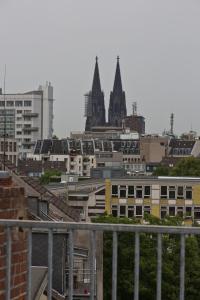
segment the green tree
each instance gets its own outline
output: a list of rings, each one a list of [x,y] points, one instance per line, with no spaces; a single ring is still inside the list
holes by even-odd
[[[162,266],[162,300],[177,300],[179,297],[179,289],[180,251],[180,236],[169,234],[163,234],[162,239],[163,243],[162,252],[163,261]],[[153,234],[140,233],[140,285],[139,289],[140,295],[140,299],[147,300],[156,300],[156,278],[157,256],[157,236]],[[134,234],[130,233],[118,233],[118,288],[118,300],[133,300],[134,276]],[[185,300],[195,300],[199,299],[200,273],[200,238],[197,236],[186,236],[186,257],[185,292]],[[104,273],[104,300],[111,300],[112,274],[112,233],[104,233],[104,263],[103,267]],[[167,217],[161,220],[148,214],[145,218],[148,224],[156,225],[177,226],[181,226],[183,221],[180,217]],[[139,223],[139,219],[118,218],[110,216],[104,216],[96,218],[94,222],[103,223],[112,223],[135,224]]]
[[[44,172],[46,173],[42,174],[42,176],[40,178],[40,183],[43,184],[48,184],[54,176],[61,176],[61,172],[55,169],[53,170],[48,170]]]

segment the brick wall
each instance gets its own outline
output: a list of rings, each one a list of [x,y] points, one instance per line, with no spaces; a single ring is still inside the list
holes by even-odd
[[[11,239],[12,243],[11,248],[11,298],[9,299],[16,300],[25,300],[26,295],[27,267],[27,236],[26,232],[19,228],[15,228],[11,230]],[[27,219],[27,205],[26,200],[24,196],[24,189],[13,185],[11,177],[5,178],[0,178],[0,219]],[[6,270],[6,233],[3,227],[0,227],[0,300],[5,300]]]

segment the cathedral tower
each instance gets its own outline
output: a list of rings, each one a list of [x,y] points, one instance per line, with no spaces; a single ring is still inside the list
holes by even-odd
[[[117,57],[117,63],[115,77],[114,83],[113,90],[110,94],[110,99],[108,115],[108,122],[110,126],[118,127],[122,127],[122,124],[123,120],[127,115],[126,104],[125,93],[122,88],[122,84],[121,77],[119,61],[119,57]]]
[[[96,56],[96,60],[94,74],[93,80],[92,89],[86,96],[86,101],[85,114],[86,118],[85,131],[91,131],[92,127],[103,126],[105,126],[105,111],[104,98],[104,94],[102,90],[101,89],[100,79],[98,63],[98,59]]]

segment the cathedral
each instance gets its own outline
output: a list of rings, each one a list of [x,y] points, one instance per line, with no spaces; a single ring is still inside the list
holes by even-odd
[[[86,118],[85,131],[92,131],[96,127],[117,127],[122,128],[123,122],[127,115],[126,102],[125,93],[122,87],[121,74],[120,70],[119,57],[117,57],[117,61],[115,77],[114,82],[113,89],[110,94],[110,99],[108,113],[108,122],[106,122],[105,108],[104,99],[104,94],[101,87],[98,62],[98,58],[96,57],[95,67],[92,86],[92,90],[87,94],[85,96],[85,114]]]

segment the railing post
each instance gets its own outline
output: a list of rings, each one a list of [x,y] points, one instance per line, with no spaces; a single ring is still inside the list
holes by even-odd
[[[48,287],[47,292],[48,300],[52,300],[52,282],[53,266],[53,231],[54,230],[50,229],[48,231]]]
[[[31,274],[32,258],[32,229],[31,227],[28,231],[28,270],[27,274],[28,278],[27,287],[27,300],[31,300],[31,289],[32,279]]]
[[[96,236],[95,231],[91,231],[90,234],[90,245],[91,249],[90,260],[90,300],[94,300],[95,298],[95,266],[96,248]]]
[[[180,300],[184,300],[185,290],[185,235],[183,234],[181,234],[180,249]]]
[[[136,232],[135,235],[135,260],[134,277],[134,300],[139,300],[139,270],[140,254],[140,237],[138,232]]]
[[[160,300],[161,300],[162,290],[161,286],[162,280],[162,235],[159,233],[157,236],[157,298],[155,299]]]
[[[117,300],[117,261],[118,245],[118,240],[117,233],[115,230],[113,233],[113,240],[112,263],[112,300]]]
[[[6,300],[10,300],[11,292],[11,231],[10,227],[7,227],[6,230]]]
[[[73,300],[73,276],[74,260],[73,254],[74,248],[73,235],[73,231],[71,230],[69,230],[69,241],[68,239],[69,247],[69,270],[68,287],[68,298],[69,300]]]

